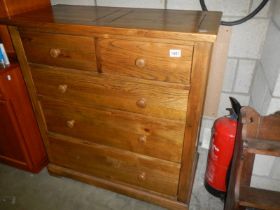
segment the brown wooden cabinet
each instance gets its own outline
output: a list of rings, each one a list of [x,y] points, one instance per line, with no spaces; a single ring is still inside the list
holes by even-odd
[[[22,13],[36,9],[48,6],[50,6],[50,0],[23,0],[25,1],[19,0],[1,0],[0,3],[0,18],[7,17],[8,17]],[[11,42],[9,33],[6,25],[0,25],[0,38],[4,44],[7,53],[11,54],[15,53]]]
[[[0,100],[0,112],[1,116],[0,125],[0,159],[3,161],[11,163],[20,165],[21,166],[26,166],[26,159],[23,150],[22,151],[23,146],[21,143],[22,136],[21,135],[17,120],[16,119],[15,114],[9,101],[5,100]]]
[[[0,19],[0,23],[8,24],[11,35],[36,113],[37,118],[45,143],[50,161],[48,168],[49,172],[58,175],[66,176],[157,204],[170,209],[188,209],[193,180],[198,156],[196,148],[208,74],[208,69],[213,42],[215,41],[221,15],[217,12],[159,10],[56,5],[5,19]]]
[[[0,69],[0,146],[0,161],[19,168],[34,172],[39,172],[47,163],[47,159],[43,144],[29,98],[20,70],[19,65],[13,64],[11,66],[5,69]]]
[[[20,67],[15,61],[15,53],[7,26],[4,24],[0,26],[0,39],[3,43],[6,51],[10,58],[12,65],[5,69],[0,69],[0,149],[0,161],[16,167],[36,173],[40,171],[47,163],[47,158],[45,150],[32,107],[21,72]],[[2,0],[0,3],[0,18],[7,17],[50,5],[50,0],[27,0],[23,1],[19,0]]]

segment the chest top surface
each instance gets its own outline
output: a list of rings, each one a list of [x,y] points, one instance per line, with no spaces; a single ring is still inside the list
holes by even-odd
[[[207,41],[212,42],[215,40],[218,30],[222,12],[216,12],[191,11],[175,10],[151,9],[128,8],[112,7],[84,6],[56,5],[51,7],[47,7],[7,18],[0,19],[0,23],[22,27],[39,27],[50,28],[58,30],[66,30],[71,28],[72,30],[96,33],[100,32],[105,33],[116,33],[126,31],[126,35],[144,35],[148,37],[155,32],[163,34],[166,33],[176,33],[177,37],[192,39],[199,41]]]

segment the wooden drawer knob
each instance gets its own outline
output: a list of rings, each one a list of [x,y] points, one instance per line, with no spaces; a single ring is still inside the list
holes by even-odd
[[[61,54],[61,50],[56,48],[52,48],[51,50],[50,48],[50,55],[51,57],[56,58]]]
[[[146,143],[147,139],[147,136],[145,135],[141,135],[140,137],[139,135],[138,141],[141,143]]]
[[[141,108],[145,108],[147,104],[146,103],[146,99],[144,98],[140,98],[142,99],[137,100],[136,105]]]
[[[146,173],[145,172],[141,172],[138,176],[138,179],[141,181],[145,181],[146,179]]]
[[[141,68],[145,67],[145,59],[141,58],[137,58],[139,59],[136,59],[135,64],[137,67]]]
[[[70,120],[66,122],[67,127],[72,128],[73,128],[75,124],[75,120]]]
[[[67,90],[68,86],[66,84],[62,84],[58,86],[58,89],[60,93],[65,93]]]

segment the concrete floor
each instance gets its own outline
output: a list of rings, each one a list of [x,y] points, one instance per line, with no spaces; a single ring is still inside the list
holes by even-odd
[[[46,169],[36,175],[26,172],[1,164],[0,165],[0,210],[163,210],[163,208],[125,196],[105,190],[73,180],[66,178],[58,178],[49,175]],[[205,189],[203,185],[203,179],[207,156],[207,151],[202,149],[199,150],[200,155],[193,192],[191,201],[190,210],[223,210],[223,204],[221,200],[210,195]]]

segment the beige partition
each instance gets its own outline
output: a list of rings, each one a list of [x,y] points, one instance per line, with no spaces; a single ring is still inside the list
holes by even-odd
[[[229,46],[231,34],[231,27],[225,26],[221,26],[219,30],[218,37],[216,42],[214,45],[213,53],[211,61],[210,71],[209,76],[206,96],[204,108],[204,116],[211,117],[216,117],[217,115],[223,83],[224,73],[226,66]]]

